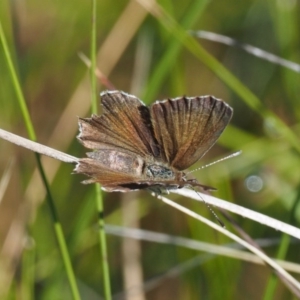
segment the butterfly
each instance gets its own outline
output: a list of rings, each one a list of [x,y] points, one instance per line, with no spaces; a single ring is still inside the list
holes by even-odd
[[[82,183],[100,183],[103,190],[111,192],[117,191],[126,192],[134,190],[147,189],[155,191],[161,191],[186,187],[197,187],[208,188],[194,179],[187,179],[184,171],[200,159],[215,143],[229,122],[233,113],[233,109],[223,101],[212,96],[180,97],[156,102],[148,107],[139,98],[121,91],[103,91],[101,95],[101,102],[103,109],[102,115],[93,115],[89,118],[79,118],[79,128],[80,132],[77,138],[85,147],[95,151],[87,153],[87,157],[79,159],[74,171],[91,177]]]

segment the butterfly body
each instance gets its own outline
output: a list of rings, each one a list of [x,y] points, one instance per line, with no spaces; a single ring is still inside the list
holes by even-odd
[[[79,118],[80,133],[77,138],[84,146],[95,151],[87,153],[87,158],[80,159],[74,171],[88,175],[92,178],[83,182],[88,183],[97,182],[101,184],[103,189],[107,191],[127,191],[141,189],[164,190],[180,188],[186,186],[197,186],[206,187],[192,179],[186,179],[184,170],[194,163],[206,153],[216,141],[228,123],[232,115],[232,109],[226,103],[211,96],[195,97],[190,98],[184,97],[162,101],[158,101],[148,107],[136,97],[119,91],[106,91],[101,94],[103,109],[103,114],[99,116],[94,115],[90,118]]]

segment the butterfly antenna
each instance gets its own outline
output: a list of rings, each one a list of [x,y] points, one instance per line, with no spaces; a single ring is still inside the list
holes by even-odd
[[[242,153],[241,149],[240,151],[238,151],[234,153],[220,159],[213,162],[200,167],[186,173],[186,175],[187,175],[194,172],[208,167],[218,163],[226,160],[237,156],[241,154]]]
[[[206,206],[208,209],[216,219],[220,225],[221,226],[224,228],[225,228],[225,225],[217,215],[211,207],[204,199],[198,191],[193,188],[195,187],[190,186],[191,189],[195,191]]]
[[[241,150],[234,153],[222,158],[211,163],[205,165],[196,169],[186,173],[186,175],[190,174],[191,173],[205,168],[210,166],[228,159],[231,158],[235,157],[241,154],[242,152]],[[216,219],[220,225],[224,228],[225,228],[225,225],[220,219],[211,207],[203,198],[200,193],[196,190],[195,190],[193,186],[191,186],[189,187],[197,193],[200,198],[204,203],[209,210]]]

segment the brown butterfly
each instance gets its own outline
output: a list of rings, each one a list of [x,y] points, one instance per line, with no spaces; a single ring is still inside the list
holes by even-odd
[[[224,102],[212,96],[190,97],[180,97],[163,101],[157,101],[148,108],[138,97],[119,91],[106,91],[101,93],[103,112],[101,116],[94,115],[90,118],[79,118],[79,125],[80,133],[77,138],[84,146],[95,151],[87,153],[88,158],[80,159],[74,171],[90,176],[84,183],[92,183],[97,182],[101,184],[102,189],[110,192],[115,191],[127,192],[132,190],[147,189],[158,191],[181,188],[185,186],[197,186],[207,189],[194,179],[187,179],[183,171],[200,159],[212,147],[231,119],[233,112],[232,108]]]

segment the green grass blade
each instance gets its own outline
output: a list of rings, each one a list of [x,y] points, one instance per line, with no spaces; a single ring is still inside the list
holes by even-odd
[[[40,155],[35,152],[35,155],[39,171],[42,178],[43,183],[47,192],[47,197],[46,197],[54,224],[54,228],[57,239],[63,260],[67,274],[72,293],[74,299],[79,300],[80,298],[79,291],[76,282],[75,276],[67,249],[66,243],[61,226],[60,222],[58,220],[57,214],[54,202],[51,194],[50,187],[45,175],[44,170],[41,163]],[[11,57],[8,46],[0,20],[0,39],[2,42],[4,52],[9,69],[13,84],[16,92],[19,105],[21,109],[27,131],[29,136],[31,140],[36,140],[36,136],[22,91]]]
[[[27,131],[30,139],[34,141],[36,141],[36,137],[35,133],[30,117],[24,97],[22,91],[13,63],[8,46],[8,45],[3,29],[1,21],[0,22],[0,39],[2,42],[2,44],[4,52],[12,80],[17,96],[18,103],[20,107],[24,120]]]
[[[108,300],[112,299],[111,292],[110,280],[109,267],[107,257],[108,257],[105,231],[104,210],[103,199],[101,191],[99,184],[95,184],[95,197],[98,216],[98,222],[99,228],[98,228],[100,248],[100,253],[102,266],[103,280],[104,291],[105,299]],[[96,69],[96,55],[97,51],[96,42],[96,21],[97,13],[96,15],[97,1],[93,0],[92,3],[92,17],[91,40],[91,68],[90,72],[92,92],[92,113],[96,114],[97,112],[98,103],[96,77],[95,73]]]

